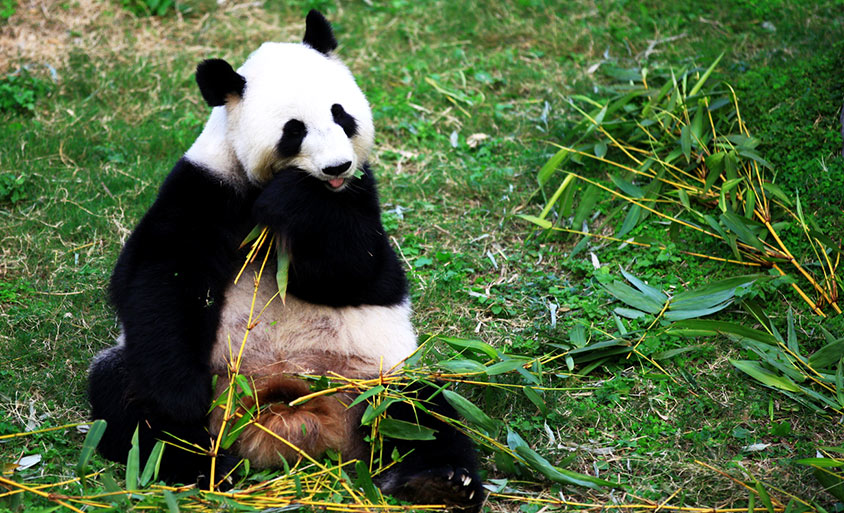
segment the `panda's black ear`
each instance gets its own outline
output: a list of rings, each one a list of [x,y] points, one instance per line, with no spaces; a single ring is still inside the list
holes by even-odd
[[[233,94],[242,97],[246,84],[245,78],[238,74],[224,59],[209,59],[203,61],[197,66],[196,75],[196,81],[203,97],[209,106],[214,107],[224,105],[228,96]]]
[[[337,48],[338,44],[335,38],[330,24],[326,19],[318,10],[311,9],[306,18],[306,28],[303,43],[326,55]]]

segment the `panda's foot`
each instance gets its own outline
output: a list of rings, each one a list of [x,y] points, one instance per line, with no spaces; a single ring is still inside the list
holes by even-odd
[[[390,476],[382,486],[382,491],[393,495],[398,498],[420,504],[444,504],[453,511],[463,513],[476,513],[480,511],[485,498],[485,492],[480,478],[474,473],[464,468],[447,465],[416,473],[410,476]]]

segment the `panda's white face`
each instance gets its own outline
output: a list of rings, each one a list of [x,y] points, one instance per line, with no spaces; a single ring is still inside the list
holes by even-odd
[[[247,80],[243,97],[227,103],[228,134],[238,158],[251,181],[261,184],[270,179],[273,173],[290,166],[295,166],[326,182],[329,187],[341,189],[347,179],[365,162],[373,144],[374,130],[369,105],[348,68],[335,58],[327,56],[305,45],[286,43],[264,43],[237,72]]]
[[[224,104],[215,107],[203,133],[187,154],[188,158],[233,181],[240,181],[244,176],[255,185],[265,184],[276,173],[288,167],[296,167],[325,182],[331,190],[342,190],[351,176],[366,162],[374,141],[374,129],[369,104],[346,66],[334,56],[322,53],[306,45],[293,43],[263,43],[236,72],[246,81],[241,94],[226,94]]]

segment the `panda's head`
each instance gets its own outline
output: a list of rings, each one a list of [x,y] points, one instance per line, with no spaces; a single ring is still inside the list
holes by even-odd
[[[337,46],[330,24],[319,12],[312,10],[306,18],[306,29],[303,43],[263,43],[236,72],[224,59],[204,60],[197,68],[196,79],[203,97],[214,110],[205,131],[215,132],[211,145],[225,144],[229,159],[235,160],[235,169],[221,170],[242,175],[255,185],[263,185],[276,173],[286,168],[298,168],[325,182],[330,189],[341,190],[357,169],[365,164],[373,143],[374,129],[369,104],[348,68],[331,53]],[[208,147],[209,152],[221,150]]]

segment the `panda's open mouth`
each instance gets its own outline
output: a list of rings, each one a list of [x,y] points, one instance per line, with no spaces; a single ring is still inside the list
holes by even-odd
[[[329,187],[336,190],[341,188],[345,183],[347,179],[338,177],[338,178],[331,179],[327,181]]]

